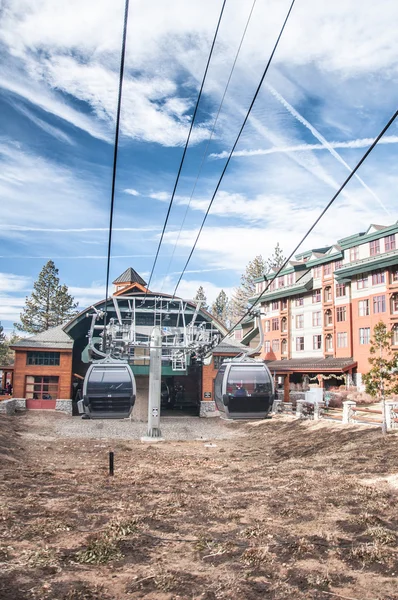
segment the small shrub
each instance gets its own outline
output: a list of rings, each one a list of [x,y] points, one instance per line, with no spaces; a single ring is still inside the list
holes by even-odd
[[[386,552],[382,545],[377,542],[373,542],[371,543],[362,543],[356,546],[353,546],[349,552],[349,556],[352,560],[356,560],[361,562],[363,566],[369,565],[373,563],[384,563],[386,560]]]
[[[107,536],[100,536],[102,537],[95,538],[90,541],[86,549],[76,553],[76,562],[83,564],[105,564],[112,561],[117,560],[122,558],[122,555],[117,545],[116,540]]]

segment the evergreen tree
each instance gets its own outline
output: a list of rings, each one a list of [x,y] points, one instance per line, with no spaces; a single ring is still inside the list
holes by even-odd
[[[4,329],[0,321],[0,365],[5,365],[10,364],[7,362],[8,356],[8,352],[9,350],[7,340],[4,331]]]
[[[269,273],[271,270],[278,269],[283,265],[286,259],[281,248],[280,247],[279,242],[278,242],[275,247],[273,255],[267,260],[267,271],[265,272]]]
[[[58,270],[55,266],[54,262],[50,259],[44,266],[39,275],[38,279],[34,284],[31,296],[26,298],[25,306],[20,316],[22,322],[14,324],[16,329],[30,333],[39,333],[47,330],[52,327],[62,324],[74,316],[78,305],[69,293],[66,285],[60,285],[58,274]]]
[[[195,302],[201,301],[201,308],[208,310],[207,298],[204,290],[202,286],[200,286],[197,291],[195,296],[194,299]]]
[[[241,286],[235,289],[230,304],[230,315],[232,323],[236,323],[245,313],[249,305],[249,299],[256,295],[256,290],[255,279],[263,276],[267,269],[267,263],[261,255],[257,255],[253,260],[249,262],[244,273],[241,277]]]
[[[17,335],[13,332],[9,338],[5,336],[3,327],[0,321],[0,365],[7,366],[14,362],[14,351],[9,347],[14,343],[20,339]]]
[[[222,289],[214,302],[211,309],[212,314],[226,326],[229,322],[229,301],[226,293]]]
[[[385,323],[381,321],[374,327],[370,348],[370,356],[368,360],[371,366],[369,372],[363,375],[363,381],[365,384],[367,393],[381,401],[383,405],[383,434],[387,431],[386,422],[385,399],[386,394],[398,394],[398,354],[391,351],[391,344],[392,332],[388,331]]]

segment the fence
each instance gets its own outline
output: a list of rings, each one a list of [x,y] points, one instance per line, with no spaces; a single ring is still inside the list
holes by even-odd
[[[343,401],[343,408],[337,408],[329,407],[327,402],[320,400],[314,401],[300,398],[296,401],[295,405],[291,402],[286,403],[281,400],[275,400],[273,407],[273,413],[288,413],[293,414],[300,419],[307,419],[318,420],[322,419],[339,422],[346,424],[359,424],[375,426],[382,426],[383,420],[383,410],[376,408],[370,408],[359,405],[354,401]],[[398,429],[398,402],[389,401],[385,403],[387,430]]]

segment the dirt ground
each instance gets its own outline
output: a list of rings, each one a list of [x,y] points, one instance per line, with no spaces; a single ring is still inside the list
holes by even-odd
[[[5,600],[147,600],[288,599],[398,600],[397,504],[398,482],[398,435],[390,434],[384,440],[379,428],[351,427],[330,423],[299,422],[282,416],[256,424],[224,424],[244,434],[221,441],[165,442],[148,446],[136,441],[57,439],[54,435],[56,415],[49,415],[47,428],[34,431],[35,421],[28,415],[0,419],[0,455],[2,474],[0,485],[0,599]],[[108,450],[115,451],[115,476],[108,477]]]

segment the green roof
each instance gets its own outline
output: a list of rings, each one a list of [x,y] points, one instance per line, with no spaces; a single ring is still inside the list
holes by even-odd
[[[355,275],[368,272],[374,270],[384,268],[389,266],[398,265],[398,249],[393,251],[389,252],[382,255],[378,255],[359,260],[342,267],[342,268],[335,272],[336,281],[348,280]]]
[[[295,283],[289,286],[286,286],[277,290],[270,292],[263,293],[261,300],[262,302],[266,301],[270,301],[291,296],[295,296],[309,291],[313,286],[313,279],[309,270]],[[259,295],[249,299],[251,303],[255,302],[259,296]]]
[[[363,232],[338,240],[338,244],[342,246],[344,250],[357,245],[366,243],[398,232],[398,222],[390,226],[384,227],[372,233]]]

